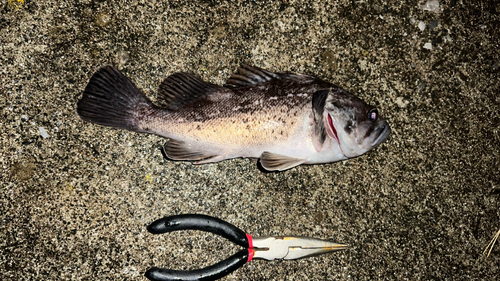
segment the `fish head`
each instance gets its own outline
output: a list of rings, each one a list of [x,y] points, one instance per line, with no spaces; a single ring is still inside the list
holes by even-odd
[[[376,108],[367,104],[363,101],[355,96],[341,89],[330,90],[325,99],[322,117],[326,134],[329,138],[338,143],[342,154],[347,158],[352,158],[361,155],[383,143],[388,137],[390,133],[390,127],[386,120],[381,116]]]

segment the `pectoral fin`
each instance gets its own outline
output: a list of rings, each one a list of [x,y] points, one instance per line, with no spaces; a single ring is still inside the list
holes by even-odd
[[[306,160],[304,159],[296,158],[282,155],[268,152],[263,152],[260,158],[260,162],[263,168],[270,171],[281,171],[289,169],[304,163]]]
[[[315,125],[313,141],[316,151],[320,151],[326,138],[326,131],[323,119],[324,109],[328,95],[331,91],[327,89],[328,90],[320,90],[314,93],[313,96],[312,103],[314,111],[314,117]]]
[[[171,139],[164,145],[164,151],[167,157],[173,160],[188,161],[196,161],[205,160],[205,161],[209,158],[215,157],[216,155],[203,151],[197,147],[185,142]]]

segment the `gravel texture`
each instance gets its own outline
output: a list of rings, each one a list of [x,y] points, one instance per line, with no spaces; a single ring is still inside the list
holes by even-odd
[[[495,280],[500,273],[500,245],[496,245],[487,259],[482,253],[500,226],[500,134],[500,2],[496,1],[311,1],[92,1],[0,0],[0,274],[2,280],[145,280],[144,272],[153,265],[178,269],[197,268],[215,263],[240,249],[224,239],[196,231],[153,236],[145,228],[151,222],[168,214],[197,213],[212,215],[230,222],[253,235],[297,235],[328,239],[351,245],[350,250],[296,261],[252,261],[223,280]],[[243,62],[275,71],[291,71],[316,75],[339,85],[379,108],[393,129],[389,140],[374,151],[355,159],[325,165],[303,166],[279,173],[262,173],[254,160],[238,159],[200,166],[164,159],[161,150],[164,138],[111,129],[83,122],[75,115],[75,105],[91,75],[102,65],[115,64],[154,101],[160,81],[176,71],[189,71],[220,85]]]

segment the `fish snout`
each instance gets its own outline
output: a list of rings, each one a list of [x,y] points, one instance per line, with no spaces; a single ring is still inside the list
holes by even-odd
[[[388,121],[384,121],[376,127],[374,131],[374,133],[378,133],[378,138],[377,136],[372,144],[372,147],[375,148],[386,140],[390,134],[391,130],[389,124],[386,122]]]

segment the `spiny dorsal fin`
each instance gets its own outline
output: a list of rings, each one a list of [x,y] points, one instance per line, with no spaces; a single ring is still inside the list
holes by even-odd
[[[274,79],[281,79],[281,75],[260,68],[247,65],[243,64],[242,66],[238,68],[236,72],[232,74],[226,82],[225,87],[239,87],[253,85],[261,83],[270,81]]]
[[[224,86],[228,88],[234,88],[255,85],[262,83],[269,82],[275,80],[283,79],[304,80],[317,79],[313,76],[284,72],[276,73],[256,67],[244,64],[238,68],[236,72],[231,75]]]
[[[302,164],[305,162],[305,159],[296,158],[282,155],[269,152],[266,151],[262,153],[260,158],[260,162],[263,168],[269,171],[281,171],[289,169]]]
[[[164,151],[167,157],[173,160],[190,161],[197,161],[202,160],[216,156],[216,155],[209,154],[205,152],[200,151],[194,147],[185,142],[176,140],[171,138],[164,146]]]
[[[201,78],[193,74],[182,72],[173,74],[164,80],[160,85],[157,99],[159,104],[162,106],[172,110],[178,109],[184,105],[192,103],[215,91],[221,87],[211,83],[203,81]]]

